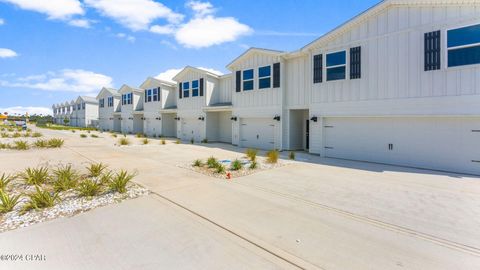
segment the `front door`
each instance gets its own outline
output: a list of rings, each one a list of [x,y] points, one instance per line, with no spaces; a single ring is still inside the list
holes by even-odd
[[[309,147],[309,120],[306,120],[306,148],[308,151]]]

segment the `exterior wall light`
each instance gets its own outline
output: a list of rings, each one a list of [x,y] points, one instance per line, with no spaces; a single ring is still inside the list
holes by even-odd
[[[235,121],[237,121],[237,117],[234,116],[233,118],[232,116],[230,120]]]
[[[206,119],[202,116],[201,116],[197,119],[203,121]]]
[[[281,119],[279,115],[276,115],[273,119],[273,120],[280,121],[280,119]]]
[[[317,122],[318,120],[319,119],[315,116],[313,116],[310,120],[314,122]]]

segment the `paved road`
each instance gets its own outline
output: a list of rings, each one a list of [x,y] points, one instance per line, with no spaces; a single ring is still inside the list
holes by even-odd
[[[473,177],[357,162],[323,159],[308,155],[297,155],[303,160],[274,170],[266,171],[231,181],[218,180],[179,167],[197,158],[206,158],[212,155],[221,158],[234,158],[242,155],[235,147],[212,144],[201,146],[168,144],[164,147],[154,140],[154,145],[121,147],[114,146],[115,140],[106,134],[100,139],[80,139],[78,133],[50,131],[41,131],[49,135],[66,137],[66,148],[59,150],[45,150],[26,153],[0,153],[0,162],[4,162],[7,171],[23,168],[22,164],[12,161],[25,160],[24,164],[37,164],[43,162],[88,162],[92,160],[108,163],[114,168],[138,169],[139,175],[135,180],[149,188],[155,193],[148,197],[102,208],[68,219],[61,219],[0,235],[0,243],[14,246],[15,250],[27,250],[33,243],[41,250],[53,251],[60,250],[46,265],[53,266],[69,264],[78,268],[117,269],[159,268],[208,269],[242,268],[249,269],[283,268],[332,269],[480,269],[480,179]],[[44,242],[48,234],[51,242]],[[22,239],[32,239],[29,243]]]

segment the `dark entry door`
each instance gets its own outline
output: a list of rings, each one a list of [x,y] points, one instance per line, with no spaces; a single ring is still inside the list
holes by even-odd
[[[309,149],[309,120],[306,120],[306,149]]]

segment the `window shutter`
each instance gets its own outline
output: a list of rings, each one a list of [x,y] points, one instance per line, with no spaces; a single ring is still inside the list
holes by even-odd
[[[361,47],[359,46],[360,47],[350,48],[350,79],[360,79],[361,77]]]
[[[183,92],[182,88],[182,84],[180,81],[179,86],[179,99],[183,98],[182,97],[182,90]]]
[[[440,35],[441,35],[440,31],[433,31],[435,32],[424,33],[424,70],[427,71],[437,70],[441,68],[441,62],[440,58],[441,56]]]
[[[203,96],[204,94],[204,79],[202,78],[200,78],[199,85],[200,83],[199,88],[200,96]]]
[[[236,71],[236,92],[241,92],[241,71]]]
[[[144,102],[147,103],[147,91],[145,88],[144,93]]]
[[[315,55],[313,61],[314,59],[313,76],[313,82],[316,83],[321,83],[323,80],[323,55],[321,54],[317,55]]]
[[[280,63],[277,63],[273,64],[273,88],[279,88],[280,86]]]

